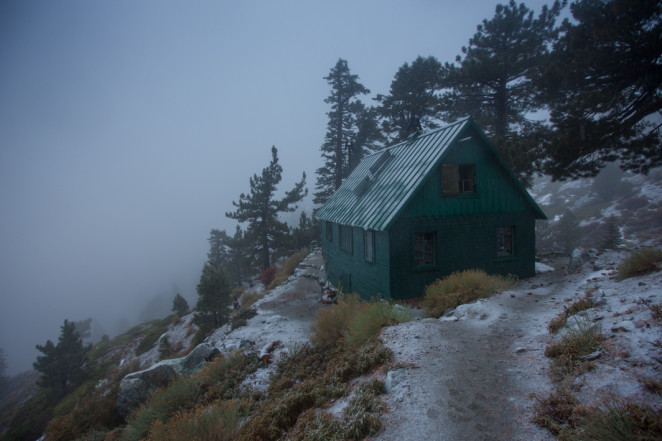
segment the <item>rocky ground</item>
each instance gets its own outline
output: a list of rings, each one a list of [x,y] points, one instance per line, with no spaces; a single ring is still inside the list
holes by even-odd
[[[573,392],[584,405],[598,405],[608,399],[623,398],[662,408],[662,397],[645,389],[644,379],[662,381],[662,321],[653,318],[651,306],[662,304],[662,272],[618,282],[614,278],[615,268],[628,253],[584,253],[585,262],[568,273],[568,257],[551,258],[537,265],[540,272],[536,277],[521,281],[512,289],[468,305],[463,305],[439,319],[423,318],[423,311],[414,306],[411,310],[414,320],[384,329],[380,338],[395,354],[390,370],[378,373],[385,381],[383,428],[372,440],[553,440],[552,434],[532,423],[535,397],[544,398],[557,387],[550,379],[550,360],[544,356],[544,350],[554,339],[546,327],[567,305],[591,291],[596,305],[573,319],[599,325],[606,338],[593,369],[572,379]],[[206,345],[226,354],[240,348],[246,351],[264,352],[270,345],[270,363],[246,379],[245,385],[264,391],[277,362],[283,355],[308,341],[311,325],[319,309],[330,307],[321,303],[320,277],[322,266],[321,254],[309,254],[289,280],[259,300],[255,306],[257,313],[246,325],[233,330],[228,324],[207,338]],[[171,334],[186,337],[185,324]]]

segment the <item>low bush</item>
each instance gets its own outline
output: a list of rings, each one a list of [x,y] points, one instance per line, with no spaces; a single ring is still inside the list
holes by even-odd
[[[293,275],[296,269],[302,261],[306,258],[309,253],[309,249],[301,249],[293,254],[285,261],[281,267],[277,269],[271,282],[268,284],[267,289],[270,290],[280,285],[292,275]]]
[[[565,326],[568,318],[580,312],[590,309],[594,306],[594,302],[592,298],[592,292],[588,291],[585,296],[577,300],[567,307],[564,307],[564,311],[551,320],[548,325],[548,329],[551,333],[555,333]]]
[[[164,333],[168,330],[168,327],[177,316],[170,316],[160,320],[154,320],[148,323],[147,327],[142,329],[149,328],[144,336],[136,348],[135,355],[138,356],[150,350]]]
[[[378,379],[373,379],[361,384],[357,389],[353,397],[343,411],[342,418],[342,423],[347,440],[362,440],[380,430],[382,424],[378,414],[383,410],[383,405],[377,396],[382,394],[384,387],[384,383]]]
[[[275,276],[277,270],[277,266],[272,266],[265,269],[260,276],[259,280],[265,287],[265,288],[269,286],[273,280]]]
[[[202,407],[192,411],[181,413],[166,423],[158,421],[154,424],[150,439],[162,441],[179,441],[183,440],[196,441],[229,441],[235,439],[242,415],[240,404],[235,399],[220,404],[207,407]]]
[[[558,380],[572,372],[579,364],[580,358],[591,353],[600,348],[604,337],[600,330],[599,326],[593,324],[587,319],[581,319],[575,318],[575,322],[576,326],[565,328],[565,331],[560,340],[548,346],[545,350],[544,355],[554,359],[553,370]]]
[[[428,316],[437,318],[443,315],[447,310],[488,296],[496,291],[506,289],[513,285],[514,279],[510,277],[506,278],[495,275],[489,275],[483,271],[474,269],[454,273],[427,286],[425,290],[425,295],[423,303],[427,311]]]
[[[581,440],[592,441],[627,441],[658,440],[662,439],[662,412],[647,406],[643,407],[633,403],[626,403],[614,401],[601,408],[595,409],[582,418],[577,435],[581,436]]]
[[[407,310],[401,308],[396,305],[378,301],[368,302],[362,302],[356,294],[348,294],[336,304],[319,312],[312,327],[313,333],[311,340],[316,346],[331,347],[341,343],[351,348],[356,348],[364,344],[370,339],[379,335],[380,330],[385,326],[392,325],[411,320],[411,316]]]
[[[623,262],[618,269],[617,280],[623,280],[632,277],[645,274],[651,272],[660,270],[659,262],[662,262],[662,249],[650,248],[644,248],[634,252],[627,258]]]
[[[124,433],[124,439],[128,441],[138,441],[144,438],[150,431],[153,425],[158,421],[164,423],[177,414],[183,411],[194,409],[202,391],[199,385],[195,379],[188,377],[180,377],[172,382],[169,386],[154,393],[147,403],[143,404],[139,409],[132,414],[128,425]]]
[[[217,357],[213,362],[208,364],[199,372],[195,378],[207,389],[205,400],[208,402],[218,399],[227,399],[238,398],[240,394],[236,389],[241,383],[247,375],[257,370],[260,364],[258,357],[254,354],[247,355],[242,352],[238,352],[227,357],[221,356]]]
[[[109,393],[101,396],[94,396],[89,398],[78,405],[71,411],[60,417],[53,418],[50,422],[46,431],[48,434],[48,440],[53,441],[63,441],[80,438],[89,433],[105,433],[104,430],[108,430],[116,427],[122,424],[123,420],[116,410],[116,403],[119,387],[115,386]]]
[[[330,413],[316,409],[309,409],[300,415],[294,427],[288,432],[287,441],[312,441],[316,440],[341,441],[346,440],[342,426]]]
[[[575,410],[578,406],[578,401],[566,389],[559,389],[544,399],[538,399],[536,396],[536,402],[534,406],[534,421],[539,425],[548,429],[552,434],[557,435],[575,425]]]

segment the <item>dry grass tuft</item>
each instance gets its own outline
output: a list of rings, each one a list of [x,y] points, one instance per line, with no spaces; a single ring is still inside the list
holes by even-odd
[[[551,320],[548,325],[548,329],[550,333],[554,334],[566,325],[567,320],[569,317],[585,310],[591,309],[594,305],[591,291],[587,291],[585,296],[572,303],[569,307],[564,307],[564,311]]]
[[[291,275],[293,275],[296,269],[299,265],[309,254],[309,250],[304,248],[296,252],[287,259],[280,268],[277,269],[271,282],[268,284],[267,289],[271,290],[285,282]]]
[[[499,290],[503,290],[512,286],[515,280],[511,277],[506,278],[496,275],[489,275],[481,270],[465,270],[467,271],[457,272],[452,274],[427,286],[423,303],[427,311],[428,316],[437,318],[441,316],[448,310],[463,304],[472,302],[481,298],[487,297],[491,294]]]
[[[634,252],[627,258],[623,262],[618,269],[617,280],[621,281],[628,278],[660,270],[659,262],[662,262],[662,249],[650,248],[644,248]]]

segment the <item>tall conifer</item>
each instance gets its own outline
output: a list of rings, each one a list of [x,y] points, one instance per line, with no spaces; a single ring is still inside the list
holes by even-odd
[[[371,92],[358,81],[358,76],[351,74],[346,60],[339,59],[335,66],[331,69],[329,75],[324,78],[331,87],[331,93],[325,102],[331,105],[331,109],[327,114],[329,118],[325,140],[321,147],[322,156],[324,160],[324,166],[318,169],[314,202],[321,205],[337,190],[356,164],[360,161],[364,153],[364,149],[375,139],[379,136],[374,121],[374,112],[370,109],[365,107],[356,97]]]
[[[237,209],[233,212],[227,212],[226,216],[241,222],[248,222],[244,238],[244,249],[251,255],[255,255],[261,268],[265,269],[271,266],[273,248],[282,243],[289,232],[288,225],[278,219],[279,213],[291,212],[295,211],[297,207],[296,203],[302,200],[307,193],[305,186],[305,180],[306,176],[304,172],[301,180],[281,199],[275,199],[276,189],[282,178],[282,168],[278,161],[277,150],[275,146],[271,149],[272,159],[268,167],[263,169],[261,175],[254,174],[250,179],[250,194],[240,194],[239,202],[232,202]]]

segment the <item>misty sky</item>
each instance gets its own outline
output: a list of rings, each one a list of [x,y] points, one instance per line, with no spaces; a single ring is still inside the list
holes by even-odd
[[[492,18],[497,0],[453,2],[425,0],[399,1],[161,1],[5,0],[0,3],[0,346],[8,353],[9,375],[30,368],[37,354],[33,346],[57,338],[63,319],[80,320],[94,316],[110,333],[123,318],[134,323],[140,310],[156,294],[172,298],[177,290],[194,303],[195,287],[206,256],[210,228],[234,230],[235,223],[224,216],[240,193],[249,191],[248,178],[269,163],[271,145],[276,145],[284,171],[282,189],[288,188],[307,171],[309,192],[313,191],[327,119],[329,86],[323,79],[339,58],[347,59],[351,70],[373,94],[387,93],[397,68],[419,56],[435,55],[442,62],[453,61],[483,18]],[[537,13],[546,1],[526,1]]]

